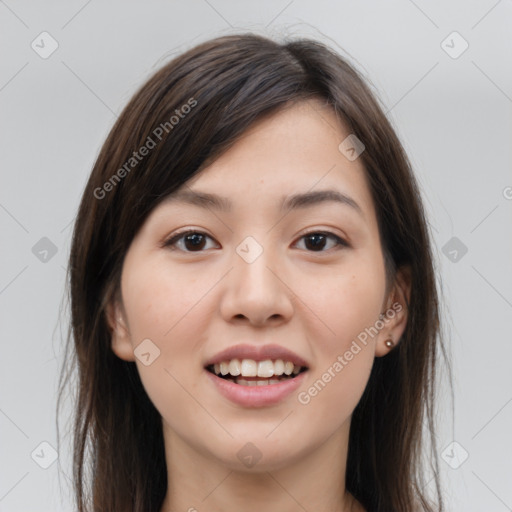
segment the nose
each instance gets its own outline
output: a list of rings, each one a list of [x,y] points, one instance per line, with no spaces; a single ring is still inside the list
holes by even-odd
[[[278,269],[282,268],[272,255],[270,250],[264,250],[255,261],[249,262],[235,253],[232,261],[233,267],[224,280],[224,290],[221,300],[220,311],[225,320],[232,323],[247,323],[254,326],[262,326],[269,325],[276,326],[289,321],[293,314],[293,294],[285,275]]]

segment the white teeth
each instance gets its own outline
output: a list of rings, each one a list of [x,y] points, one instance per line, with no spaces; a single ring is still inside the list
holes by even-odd
[[[229,373],[233,376],[237,376],[241,374],[241,365],[239,360],[238,359],[234,359],[229,362]]]
[[[229,366],[227,362],[221,362],[220,365],[220,372],[223,376],[228,374],[229,372]]]
[[[279,359],[275,361],[274,366],[274,375],[279,376],[283,374],[284,372],[284,361]]]
[[[282,381],[277,379],[261,380],[258,381],[254,380],[247,380],[240,377],[239,377],[235,379],[234,378],[235,383],[240,385],[247,386],[259,386],[277,384],[281,383]]]
[[[244,359],[241,361],[237,359],[213,364],[214,373],[217,375],[239,377],[237,376],[248,377],[270,378],[276,376],[283,376],[298,375],[303,367],[296,365],[290,361],[284,361],[280,359],[273,361],[270,359],[258,362],[250,359]]]
[[[274,365],[272,361],[270,360],[266,360],[258,363],[258,367],[257,374],[258,377],[272,377],[274,374]]]
[[[241,365],[241,375],[245,377],[253,377],[257,376],[257,367],[258,367],[257,363],[253,360],[247,359],[243,359]]]

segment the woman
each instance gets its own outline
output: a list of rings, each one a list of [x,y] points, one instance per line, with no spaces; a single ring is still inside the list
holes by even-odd
[[[85,189],[74,228],[69,270],[72,317],[70,350],[79,376],[74,431],[74,478],[79,511],[284,510],[409,512],[443,510],[433,427],[433,396],[439,340],[438,300],[429,237],[419,191],[401,143],[363,79],[344,59],[317,41],[301,40],[281,44],[255,34],[225,36],[203,43],[171,61],[147,81],[124,109],[104,144]],[[422,474],[422,420],[426,418],[431,438],[436,500],[426,496]]]

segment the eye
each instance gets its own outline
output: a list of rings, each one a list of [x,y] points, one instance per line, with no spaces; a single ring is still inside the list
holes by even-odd
[[[214,240],[210,236],[202,232],[193,230],[188,230],[184,232],[178,233],[168,240],[164,242],[163,247],[170,247],[174,250],[176,247],[185,252],[199,252],[205,249],[206,239]]]
[[[168,240],[163,243],[163,247],[169,247],[173,250],[177,248],[185,252],[199,252],[212,247],[205,247],[207,239],[213,240],[210,236],[203,232],[192,230],[188,230],[176,234]],[[347,242],[333,233],[327,232],[320,232],[314,231],[301,236],[300,241],[305,240],[305,248],[310,252],[326,252],[325,247],[329,245],[328,241],[331,240],[331,245],[328,249],[341,246],[346,247],[350,246]]]
[[[329,238],[332,242],[331,247],[340,247],[338,246],[348,247],[349,245],[347,242],[333,233],[327,232],[318,232],[314,231],[306,234],[301,237],[300,240],[306,240],[305,247],[312,252],[326,252],[324,249],[328,243]]]

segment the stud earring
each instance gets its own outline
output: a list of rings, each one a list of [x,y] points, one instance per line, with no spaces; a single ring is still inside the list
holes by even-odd
[[[389,339],[385,341],[385,345],[389,348],[391,349],[394,345],[394,343],[392,339]]]

